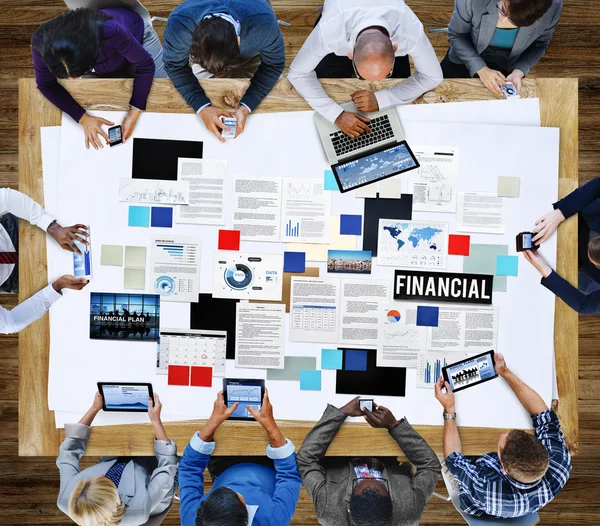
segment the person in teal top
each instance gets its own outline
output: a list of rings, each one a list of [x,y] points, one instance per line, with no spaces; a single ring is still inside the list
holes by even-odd
[[[501,28],[497,27],[492,38],[490,42],[489,47],[493,48],[506,49],[511,50],[513,46],[519,30],[518,28],[511,29]]]
[[[562,0],[455,0],[455,8],[448,27],[449,49],[441,64],[444,78],[479,78],[488,89],[502,98],[503,94],[500,86],[511,82],[520,93],[522,80],[542,57],[548,47],[562,11]]]

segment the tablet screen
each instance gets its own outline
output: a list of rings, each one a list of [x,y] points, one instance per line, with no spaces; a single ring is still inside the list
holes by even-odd
[[[259,380],[249,380],[245,381],[228,381],[226,391],[227,406],[231,407],[237,402],[239,406],[230,418],[253,418],[249,412],[247,407],[252,406],[258,411],[262,404],[262,392],[263,382]]]
[[[492,353],[488,352],[457,363],[448,365],[445,369],[448,381],[453,391],[459,390],[493,378],[497,376],[494,367]]]
[[[406,142],[402,142],[395,145],[339,164],[332,167],[338,181],[340,190],[344,192],[420,166]]]
[[[147,384],[139,385],[115,384],[103,384],[102,389],[106,410],[121,411],[148,411],[149,388]]]

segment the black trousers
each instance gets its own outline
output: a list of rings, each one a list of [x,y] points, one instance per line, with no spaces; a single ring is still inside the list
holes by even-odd
[[[352,65],[352,61],[347,56],[341,56],[331,53],[324,57],[315,69],[316,74],[318,78],[352,78],[356,76]],[[405,56],[396,57],[392,74],[392,78],[408,78],[411,74],[409,58],[406,54]],[[315,28],[321,18],[321,14],[315,23]]]
[[[444,78],[471,78],[469,71],[465,65],[455,63],[449,59],[449,50],[440,64],[442,69]],[[513,70],[499,57],[488,54],[485,49],[481,56],[486,61],[486,65],[492,69],[499,71],[505,76],[510,74]],[[480,78],[476,73],[475,78]]]

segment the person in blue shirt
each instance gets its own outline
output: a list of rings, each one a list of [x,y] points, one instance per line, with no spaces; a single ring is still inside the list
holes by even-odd
[[[455,398],[449,384],[441,376],[435,386],[435,395],[444,409],[443,451],[445,458],[445,467],[450,473],[459,493],[462,511],[475,516],[488,516],[500,518],[515,518],[536,512],[554,498],[566,484],[572,468],[570,455],[556,414],[533,389],[520,380],[506,365],[503,355],[498,353],[495,357],[495,370],[508,384],[524,407],[532,417],[535,436],[522,430],[513,430],[500,436],[497,452],[486,454],[475,460],[463,456],[455,409]]]
[[[577,214],[579,218],[578,223],[578,287],[574,287],[551,268],[538,250],[523,252],[524,258],[542,274],[541,284],[552,292],[581,315],[600,313],[600,178],[595,178],[552,205],[554,209],[537,220],[532,232],[536,233],[532,240],[538,244],[543,244],[556,230],[563,221]]]
[[[282,74],[285,66],[284,43],[275,13],[267,0],[185,0],[175,8],[169,17],[164,34],[164,63],[166,71],[175,87],[186,101],[202,119],[207,128],[223,143],[222,130],[230,131],[219,119],[224,116],[237,118],[236,137],[244,130],[246,118],[271,90]],[[233,113],[213,106],[197,79],[210,77],[251,78],[250,85],[241,99],[239,108]]]
[[[267,459],[256,458],[249,461],[228,457],[222,459],[210,457],[215,448],[214,435],[219,426],[237,409],[238,403],[229,408],[225,405],[223,391],[219,391],[211,416],[202,430],[195,433],[185,451],[179,466],[180,502],[180,514],[182,526],[283,526],[289,524],[294,513],[299,496],[301,480],[297,465],[294,444],[284,437],[273,417],[273,409],[266,391],[261,409],[248,408],[255,420],[262,425],[269,437],[270,442],[267,446]],[[213,480],[212,491],[204,495],[204,471],[207,467]]]

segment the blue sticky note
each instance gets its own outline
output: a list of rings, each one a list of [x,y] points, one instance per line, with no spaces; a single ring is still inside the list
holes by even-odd
[[[360,371],[366,371],[367,367],[367,350],[345,350],[345,370]]]
[[[321,391],[321,370],[300,370],[300,390],[312,390]]]
[[[339,187],[332,171],[330,170],[325,170],[324,173],[324,189],[326,190],[339,191]]]
[[[498,255],[496,261],[496,275],[501,276],[518,276],[518,257],[516,256]]]
[[[340,215],[340,235],[362,235],[362,216],[358,215]]]
[[[151,227],[164,227],[171,228],[173,220],[173,209],[169,207],[152,207],[151,214]]]
[[[284,252],[284,272],[294,272],[301,273],[305,272],[306,255],[305,252]]]
[[[321,369],[329,369],[342,370],[343,356],[343,351],[338,349],[322,349],[321,362]]]
[[[416,326],[428,326],[437,327],[439,319],[439,307],[435,306],[417,306],[417,313]]]
[[[133,227],[149,227],[150,221],[150,207],[144,206],[129,206],[128,215],[128,226]]]

